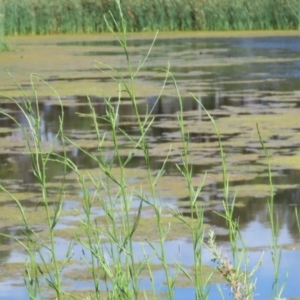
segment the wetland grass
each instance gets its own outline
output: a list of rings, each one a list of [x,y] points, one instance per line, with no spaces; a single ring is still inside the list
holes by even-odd
[[[3,41],[4,31],[4,7],[3,3],[0,2],[0,51],[7,51],[9,50],[9,46]]]
[[[300,23],[300,0],[255,0],[251,1],[243,0],[204,0],[200,1],[194,0],[185,1],[181,0],[163,0],[144,1],[138,0],[122,0],[123,16],[127,25],[127,30],[131,32],[138,31],[148,31],[203,30],[270,30],[275,29],[288,30],[299,29]],[[67,33],[107,32],[107,27],[102,15],[118,15],[118,7],[115,1],[99,0],[21,0],[2,0],[0,4],[3,8],[4,14],[4,35]],[[114,29],[120,28],[121,23],[117,20],[117,25]]]
[[[190,215],[186,217],[180,210],[164,206],[157,185],[164,175],[165,166],[169,158],[167,154],[159,170],[152,170],[147,136],[153,122],[151,111],[142,117],[139,113],[135,93],[135,77],[147,60],[148,54],[136,69],[132,67],[126,41],[127,28],[119,3],[118,4],[120,18],[118,22],[113,17],[105,24],[115,36],[123,50],[127,60],[128,76],[124,77],[114,69],[99,62],[98,69],[103,73],[108,68],[119,92],[118,101],[106,100],[106,115],[97,116],[92,102],[88,99],[91,114],[84,116],[90,118],[95,134],[97,145],[97,152],[91,152],[78,144],[64,132],[64,110],[58,94],[56,95],[61,105],[58,130],[50,146],[44,147],[41,135],[41,119],[39,109],[39,100],[36,82],[44,81],[37,75],[31,75],[31,83],[34,94],[34,99],[25,98],[23,104],[13,100],[27,121],[28,128],[24,128],[11,114],[2,112],[6,117],[11,119],[22,132],[27,143],[28,153],[31,158],[33,173],[39,185],[42,206],[46,217],[45,235],[41,235],[27,217],[27,208],[9,191],[1,184],[1,190],[7,193],[18,206],[24,235],[20,238],[12,237],[27,251],[27,260],[25,266],[24,280],[30,300],[51,297],[55,299],[159,299],[164,298],[175,299],[178,280],[180,275],[187,279],[190,287],[194,288],[194,299],[209,299],[211,279],[214,274],[219,273],[230,287],[232,295],[236,300],[253,299],[255,288],[255,273],[261,263],[260,259],[250,271],[247,250],[240,231],[239,220],[234,218],[234,200],[229,197],[229,182],[226,165],[226,156],[222,146],[221,137],[215,122],[211,115],[206,111],[216,132],[222,161],[223,187],[223,213],[218,213],[226,222],[231,250],[228,258],[217,246],[214,232],[207,229],[204,223],[204,208],[197,204],[205,178],[195,186],[193,182],[192,169],[188,159],[189,151],[189,135],[185,127],[182,101],[176,80],[168,67],[164,70],[166,74],[162,89],[168,84],[172,83],[179,99],[180,109],[176,117],[180,128],[182,145],[181,162],[176,165],[187,188],[189,201]],[[78,181],[78,191],[82,196],[81,220],[74,238],[70,240],[63,259],[58,259],[57,236],[57,228],[61,221],[66,177],[71,171]],[[174,222],[179,222],[188,229],[193,251],[193,269],[188,268],[179,261],[171,258],[166,249],[166,242],[173,229]],[[82,260],[90,276],[93,289],[80,296],[76,296],[76,291],[68,291],[64,284],[64,273],[69,267],[72,272],[73,250],[76,244],[82,247]],[[261,138],[260,139],[268,161],[271,195],[269,206],[270,221],[272,228],[272,241],[275,287],[278,281],[280,259],[277,237],[277,220],[274,216],[272,175],[267,152]],[[134,111],[139,134],[132,136],[118,125],[119,109],[124,94],[129,97]],[[127,167],[137,150],[142,150],[144,161],[144,186],[135,186],[130,183]],[[54,161],[63,166],[60,189],[56,199],[49,201],[49,187],[47,183],[47,165]],[[67,154],[69,145],[77,148],[82,154],[91,159],[97,164],[97,172],[83,172]],[[155,238],[147,237],[140,243],[136,233],[140,229],[145,210],[152,213],[151,226],[155,228],[156,233]],[[204,270],[202,259],[204,247],[208,247],[216,266],[208,272]],[[121,154],[120,136],[131,142],[132,147],[125,158]],[[158,261],[159,268],[163,273],[165,282],[163,292],[161,279],[156,278],[154,260]],[[107,158],[103,145],[108,138],[114,145],[110,158]],[[110,128],[103,135],[99,129],[99,119],[103,119]],[[149,279],[149,288],[143,288],[141,282],[145,273]],[[272,296],[280,298],[283,288],[277,285]],[[93,211],[100,206],[103,217],[95,216]],[[114,32],[115,27],[122,32],[121,38]],[[225,298],[224,292],[220,286],[220,298]],[[134,208],[133,201],[138,200],[139,205]],[[57,142],[61,146],[60,151],[56,151]],[[1,236],[10,236],[1,232]]]

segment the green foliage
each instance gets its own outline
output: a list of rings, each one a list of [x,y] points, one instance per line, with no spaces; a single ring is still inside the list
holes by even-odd
[[[126,0],[121,2],[128,32],[141,31],[146,30],[150,31],[161,30],[165,31],[186,30],[253,30],[282,29],[298,29],[300,20],[300,0],[204,0],[200,1],[194,0],[154,0],[150,1],[136,0]],[[108,31],[102,15],[117,14],[118,9],[115,1],[104,0],[3,0],[1,2],[5,9],[4,26],[4,34],[8,35],[21,34],[73,33],[84,32],[88,33]]]
[[[9,51],[10,49],[9,45],[7,44],[3,41],[4,31],[4,12],[5,14],[4,6],[2,1],[0,1],[0,51]]]
[[[3,41],[4,27],[3,29],[4,13],[4,7],[2,2],[0,2],[0,45],[2,45]]]

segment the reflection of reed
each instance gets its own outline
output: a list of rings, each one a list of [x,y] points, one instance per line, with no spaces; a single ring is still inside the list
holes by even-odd
[[[281,243],[286,244],[299,242],[299,232],[295,212],[297,208],[299,216],[300,210],[298,207],[300,196],[300,189],[296,189],[287,189],[278,191],[275,196],[274,201],[274,215],[280,220],[279,224],[279,234]],[[269,222],[270,218],[267,200],[268,197],[256,199],[252,197],[245,197],[241,198],[237,198],[238,203],[242,203],[243,207],[238,205],[234,208],[233,219],[238,219],[240,228],[243,234],[243,230],[250,232],[256,228],[261,228],[263,234],[266,234],[270,228]],[[205,217],[207,223],[216,226],[218,230],[222,229],[226,230],[227,226],[226,221],[214,212],[217,211],[222,212],[222,197],[216,185],[215,187],[210,186],[208,190],[202,193],[200,200],[204,200],[207,205],[211,201],[214,201],[208,206],[206,205]],[[228,238],[226,234],[222,234],[218,236],[218,241],[227,242]],[[188,208],[188,200],[186,206],[182,205],[184,212],[183,214],[189,216],[190,212],[185,210]],[[262,239],[261,246],[268,246],[268,241]],[[250,241],[249,246],[252,246]]]
[[[150,96],[146,98],[146,104],[148,108],[148,111],[152,111],[152,114],[164,114],[169,115],[167,114],[173,115],[180,111],[180,103],[178,98],[177,97],[162,95],[157,101],[157,96]],[[183,111],[187,111],[198,110],[198,103],[194,98],[190,97],[183,97],[182,99]]]

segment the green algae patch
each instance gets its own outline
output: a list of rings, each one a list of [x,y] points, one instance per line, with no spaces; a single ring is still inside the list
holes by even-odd
[[[29,200],[34,202],[35,200],[40,198],[41,197],[40,193],[26,192],[14,192],[12,195],[13,197],[19,201]],[[11,206],[14,201],[12,197],[6,193],[4,192],[0,192],[0,202],[2,205],[6,205],[4,204],[7,203]],[[16,203],[15,204],[16,206]]]
[[[176,141],[176,140],[171,142],[165,143],[156,143],[150,144],[150,153],[155,156],[167,156],[169,152],[171,156],[175,154],[181,154],[184,149],[184,143],[181,141]],[[193,142],[189,142],[188,145],[188,149],[190,153],[196,152],[200,153],[205,152],[211,152],[213,148],[214,149],[218,149],[218,143],[216,142],[199,143]],[[179,139],[182,136],[178,136]]]
[[[57,238],[61,238],[66,240],[71,241],[78,237],[83,235],[82,230],[78,227],[72,227],[72,224],[66,224],[67,227],[63,229],[55,229],[55,235]],[[43,230],[45,231],[39,233],[39,237],[40,237],[44,240],[48,240],[49,236],[49,232],[47,230]],[[62,224],[58,224],[58,228],[60,225]]]
[[[245,197],[262,198],[270,196],[271,191],[270,186],[271,185],[257,184],[252,185],[242,184],[244,185],[235,186],[231,188],[231,189],[237,197]],[[278,190],[293,189],[297,187],[297,185],[295,184],[287,185],[281,184],[283,185],[274,185],[274,190],[275,194]]]
[[[233,153],[226,156],[226,163],[231,164],[229,165],[242,164],[250,164],[257,161],[259,157],[257,154],[237,154]],[[222,161],[220,157],[219,156],[211,157],[207,157],[205,156],[201,157],[198,153],[197,157],[195,154],[197,154],[193,152],[194,156],[190,155],[188,161],[190,164],[195,165],[201,164],[202,165],[209,165],[211,166],[216,164],[221,165]]]
[[[76,263],[73,267],[72,265],[68,270],[64,272],[64,277],[66,277],[69,279],[82,282],[85,281],[92,281],[93,279],[92,269],[87,265],[81,263],[80,265]],[[101,278],[99,279],[101,280],[108,279],[106,274],[104,268],[99,267],[95,269],[95,277]],[[150,273],[147,264],[140,270],[139,274],[141,279],[144,278],[150,278]],[[158,264],[151,263],[150,265],[151,271],[163,271],[163,266]],[[113,265],[110,266],[110,270],[115,276],[118,275],[114,272],[121,270],[115,270]],[[137,269],[141,266],[138,262],[135,265]],[[118,266],[121,267],[121,268],[126,266]],[[124,272],[126,272],[125,269]]]
[[[5,271],[0,273],[0,280],[3,280],[9,278],[21,278],[26,275],[25,274],[25,269],[27,266],[27,270],[32,278],[35,278],[37,274],[39,275],[43,274],[47,274],[47,270],[51,271],[50,272],[54,271],[52,263],[45,263],[35,264],[31,265],[24,262],[7,262],[1,265],[1,267],[6,270]],[[64,263],[63,261],[58,261],[57,263],[61,265],[65,264]],[[20,284],[23,285],[23,282]]]
[[[76,99],[60,99],[54,98],[52,99],[45,99],[40,101],[40,103],[43,103],[50,106],[56,106],[67,107],[71,107],[73,108],[82,106],[85,107],[87,106],[87,103],[78,102]]]
[[[97,299],[100,295],[100,299],[110,299],[112,294],[108,291],[98,291],[97,295],[96,295],[94,290],[87,290],[85,289],[81,290],[75,289],[70,289],[69,287],[68,292],[65,296],[64,294],[64,299],[69,300],[90,300]],[[155,292],[155,294],[154,294],[149,290],[144,290],[140,289],[138,294],[137,296],[137,300],[143,300],[147,299],[149,300],[166,299],[167,295],[166,293],[160,292]],[[48,300],[52,300],[55,298],[52,298]]]
[[[86,184],[90,184],[95,186],[93,182],[97,182],[101,188],[103,183],[105,185],[109,182],[105,181],[108,179],[111,184],[115,183],[115,181],[121,180],[123,176],[132,184],[138,180],[146,178],[148,175],[147,169],[137,168],[133,169],[129,168],[126,168],[121,171],[121,168],[113,167],[107,170],[102,170],[98,168],[90,169],[82,169],[78,171],[79,175],[75,172],[71,172],[64,177],[68,180],[76,180],[80,177],[84,178]],[[110,187],[114,188],[114,184]],[[122,174],[123,171],[123,175]]]
[[[270,157],[270,161],[271,167],[273,167],[277,169],[287,169],[300,170],[300,155],[299,153],[295,155],[283,156],[272,156]]]
[[[69,300],[92,300],[97,298],[97,296],[94,290],[93,289],[87,290],[89,289],[84,289],[78,290],[74,289],[71,287],[70,287],[66,290],[69,292],[64,295],[64,299]],[[108,299],[108,293],[105,291],[99,291],[98,294],[98,298],[100,294],[101,299]],[[55,295],[53,295],[49,300],[51,300],[55,299]]]
[[[6,97],[20,96],[24,94],[27,96],[32,96],[31,84],[29,77],[31,73],[40,74],[46,81],[51,82],[52,87],[58,92],[61,97],[73,95],[87,96],[88,95],[102,95],[105,97],[118,96],[118,85],[108,80],[111,76],[96,70],[94,58],[89,59],[84,54],[87,50],[94,51],[95,47],[84,47],[78,46],[66,47],[62,47],[56,44],[61,40],[58,38],[49,37],[47,45],[38,43],[28,37],[28,41],[33,41],[32,45],[30,43],[23,44],[19,50],[14,52],[6,53],[0,58],[1,70],[1,83],[8,88],[4,93]],[[125,65],[126,62],[123,53],[113,55],[101,55],[101,61],[117,69],[124,77],[128,76],[125,72],[120,70],[120,66]],[[59,101],[55,99],[56,95],[51,89],[38,80],[34,80],[34,86],[38,93],[39,97],[49,97],[49,94],[54,97],[44,102],[51,105],[59,105]],[[160,92],[160,87],[150,82],[141,82],[136,88],[136,95],[140,97],[145,97],[150,90],[157,94]],[[14,78],[23,88],[23,92],[17,89],[14,82],[6,72],[7,69],[13,74]],[[63,106],[81,106],[82,104],[73,101],[65,100]],[[111,54],[113,54],[112,48],[117,48],[113,45],[110,49]],[[97,37],[101,39],[103,35]],[[107,72],[107,67],[103,69]]]
[[[229,170],[228,174],[227,172],[229,182],[242,181],[249,181],[254,179],[257,177],[257,173],[253,172],[244,172],[239,169],[237,170],[239,171],[232,172]],[[223,181],[223,175],[220,169],[220,173],[215,173],[209,172],[206,174],[203,186],[212,185],[210,184],[218,183],[222,183]],[[196,177],[193,181],[195,186],[199,185],[201,181],[200,182],[200,177],[197,182]]]
[[[190,225],[188,226],[177,218],[173,216],[169,215],[164,215],[161,219],[160,225],[165,229],[167,233],[166,238],[169,241],[188,238],[191,234],[191,230],[189,226],[197,226],[198,220],[186,218],[186,222]],[[159,239],[157,223],[156,217],[141,218],[138,225],[136,232],[134,234],[134,239],[138,241],[143,241],[148,240],[149,242],[156,241]],[[205,226],[205,230],[209,230],[210,226],[206,224]]]
[[[249,197],[251,196],[255,198],[262,198],[266,197],[270,195],[270,186],[268,185],[257,184],[253,185],[249,185],[243,184],[245,185],[236,186],[233,188],[231,189],[234,190],[234,194],[239,197]]]
[[[2,241],[2,242],[0,246],[0,258],[6,258],[6,256],[15,251],[22,252],[24,251],[24,247],[18,243],[17,243],[11,238],[7,238],[6,240]],[[7,232],[3,232],[3,227],[2,229],[1,227],[0,232],[5,234]],[[0,264],[1,266],[1,262]]]
[[[201,265],[197,270],[197,274],[201,285],[219,283],[224,283],[226,282],[224,278],[217,269],[211,266],[207,265]],[[176,279],[176,286],[181,287],[193,287],[194,283],[181,271],[180,271],[177,278]],[[194,274],[196,273],[194,268],[188,267],[184,267],[183,265],[183,267],[188,274],[193,278]]]
[[[3,138],[0,139],[0,153],[3,154],[11,153],[12,154],[21,154],[28,155],[31,153],[36,153],[36,148],[34,142],[32,141],[30,136],[28,136],[28,141],[27,141],[23,138],[17,138],[12,135],[13,136],[7,136]],[[54,151],[58,152],[63,153],[64,150],[68,150],[68,147],[65,147],[58,142],[58,139],[57,142],[51,141],[45,141],[41,142],[41,150],[45,153],[49,153],[50,151]],[[17,135],[22,136],[23,134],[19,128],[15,130],[16,134]],[[13,163],[15,158],[12,155],[9,159],[9,161]]]
[[[297,117],[299,113],[297,109],[292,108],[290,109],[286,108],[281,111],[281,114],[267,114],[259,115],[261,114],[245,115],[238,115],[233,118],[222,118],[217,121],[217,125],[220,129],[221,135],[226,128],[234,127],[238,127],[240,131],[238,132],[245,132],[247,129],[252,135],[253,139],[259,141],[258,136],[255,127],[257,123],[259,127],[261,134],[263,138],[268,137],[272,134],[276,135],[278,133],[282,134],[282,128],[284,133],[288,132],[293,133],[296,129],[300,129],[300,125],[298,121]]]
[[[64,272],[64,277],[75,281],[79,281],[82,282],[87,281],[91,281],[93,280],[93,276],[92,272],[89,268],[84,265],[80,267],[78,266],[74,266],[70,269],[69,270]],[[104,269],[103,269],[99,267],[92,270],[96,273],[94,273],[95,278],[103,279],[105,278],[105,274]]]
[[[0,217],[1,223],[5,224],[5,226],[19,226],[23,225],[22,216],[20,210],[16,207],[18,206],[9,206],[11,207],[6,207],[0,211]],[[25,210],[26,218],[29,224],[40,224],[41,228],[45,228],[47,219],[44,209],[40,208],[41,209],[35,210],[36,209]]]
[[[5,272],[0,272],[0,280],[3,281],[6,279],[14,278],[14,279],[23,277],[25,272],[25,264],[23,263],[11,262],[13,263],[7,263],[1,264],[1,268],[4,270],[5,268]],[[20,285],[23,285],[23,282],[21,282]]]
[[[11,133],[15,132],[19,130],[18,128],[10,128],[0,127],[0,134],[7,133]]]
[[[0,153],[4,154],[7,153],[23,153],[27,147],[26,141],[20,138],[18,138],[11,136],[5,136],[7,137],[2,137],[0,140]],[[18,128],[17,132],[21,134],[20,130]],[[13,160],[13,158],[10,158],[10,160]]]
[[[74,142],[76,145],[76,147],[87,149],[93,149],[98,148],[99,144],[97,140],[95,139],[76,139],[76,141]],[[114,144],[110,143],[106,143],[107,145],[110,144],[111,146]]]
[[[233,153],[231,154],[226,156],[226,163],[234,165],[237,164],[252,164],[258,160],[259,159],[259,155],[255,153],[248,153],[243,154],[237,153]]]

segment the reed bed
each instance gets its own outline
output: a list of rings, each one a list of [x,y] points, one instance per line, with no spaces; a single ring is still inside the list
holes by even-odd
[[[247,30],[298,29],[300,16],[300,0],[186,0],[154,0],[150,1],[134,0],[123,0],[122,4],[124,17],[127,27],[127,32],[160,30],[164,31],[187,30]],[[0,5],[4,11],[3,30],[5,35],[69,33],[83,33],[104,32],[108,30],[102,15],[111,13],[115,16],[118,12],[116,1],[101,0],[1,0]],[[117,26],[113,29],[117,31],[121,24],[117,22]]]
[[[3,26],[4,14],[4,9],[3,5],[0,4],[0,47],[2,47],[3,41],[4,30]]]

